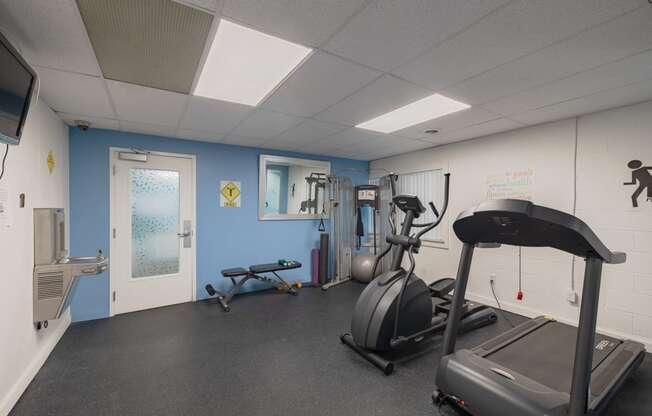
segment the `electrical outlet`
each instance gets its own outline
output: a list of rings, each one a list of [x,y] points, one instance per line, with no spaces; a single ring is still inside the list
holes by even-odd
[[[577,304],[578,302],[578,293],[575,291],[571,289],[572,290],[568,290],[567,295],[567,301],[572,304]]]
[[[494,284],[495,283],[496,275],[492,273],[492,274],[489,275],[489,280],[490,284]]]

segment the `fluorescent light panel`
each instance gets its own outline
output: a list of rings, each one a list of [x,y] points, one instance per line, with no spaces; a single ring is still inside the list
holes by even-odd
[[[459,111],[470,108],[470,105],[459,102],[439,94],[434,94],[372,119],[357,125],[356,127],[383,133],[391,133],[398,130]]]
[[[225,19],[221,19],[195,89],[194,95],[255,106],[274,89],[311,53],[312,49],[233,23]]]

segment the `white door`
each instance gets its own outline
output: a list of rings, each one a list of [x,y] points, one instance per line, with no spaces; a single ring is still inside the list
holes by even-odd
[[[194,225],[195,208],[194,203],[194,167],[192,158],[148,154],[146,161],[121,160],[118,151],[112,151],[113,177],[111,196],[113,237],[111,274],[113,313],[117,314],[191,301],[193,297]]]

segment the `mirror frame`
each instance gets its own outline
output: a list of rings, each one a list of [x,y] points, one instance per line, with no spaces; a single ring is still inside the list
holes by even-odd
[[[307,159],[261,154],[259,166],[259,195],[258,212],[259,220],[317,220],[323,218],[328,219],[330,214],[327,209],[326,214],[265,214],[266,169],[268,164],[294,165],[318,168],[326,171],[327,175],[331,175],[331,163],[327,161]]]

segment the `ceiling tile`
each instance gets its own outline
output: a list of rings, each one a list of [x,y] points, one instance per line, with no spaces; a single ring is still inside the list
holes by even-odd
[[[268,141],[256,146],[265,149],[271,149],[285,151],[301,151],[302,145],[295,143],[285,143],[279,142],[272,140],[273,141]]]
[[[397,154],[394,149],[386,148],[382,148],[380,149],[376,149],[373,151],[366,153],[355,155],[356,159],[372,161],[370,160],[376,160],[395,155]],[[384,170],[383,173],[387,173]]]
[[[224,0],[172,0],[172,1],[207,12],[220,14],[224,4]]]
[[[482,106],[492,110],[507,115],[519,114],[529,110],[585,96],[601,91],[623,86],[652,78],[652,51],[650,51],[587,71],[547,84],[520,93]]]
[[[397,75],[413,82],[436,90],[440,90],[497,66],[585,30],[593,26],[630,11],[645,4],[643,0],[621,0],[617,1],[595,0],[552,0],[542,1],[516,0],[488,16],[468,29],[411,62],[405,64],[393,72]]]
[[[98,65],[91,47],[76,4],[73,0],[22,0],[18,1],[0,1],[0,27],[6,29],[11,38],[18,43],[26,60],[32,64],[36,65],[98,76],[100,76]]]
[[[187,129],[180,129],[176,135],[177,138],[184,139],[201,141],[212,142],[218,142],[224,138],[224,136],[220,134],[212,132],[199,130]]]
[[[125,132],[129,132],[143,134],[167,137],[173,138],[176,137],[176,128],[168,126],[165,126],[147,123],[127,121],[121,120],[120,123],[121,130]]]
[[[323,122],[316,120],[309,119],[296,126],[291,128],[273,140],[274,142],[283,143],[295,143],[299,145],[310,143],[313,143],[321,139],[339,132],[347,128],[348,127],[337,124]]]
[[[419,141],[420,140],[410,140],[410,141],[398,144],[383,147],[371,150],[370,152],[355,155],[355,158],[366,160],[375,160],[383,158],[402,154],[424,149],[435,146],[432,143]]]
[[[344,57],[384,71],[388,71],[416,57],[431,47],[463,29],[495,8],[507,2],[506,0],[468,1],[380,0],[371,3],[355,16],[325,45],[325,49]]]
[[[39,96],[55,111],[107,118],[116,118],[111,106],[104,82],[101,78],[68,72],[36,67],[40,80],[40,89]]]
[[[417,144],[416,140],[393,136],[390,136],[389,140],[380,143],[375,140],[369,140],[354,144],[343,148],[352,155],[364,154],[372,152],[378,149],[393,148],[391,149],[400,148],[407,148],[411,150],[414,150]],[[423,142],[418,142],[419,145],[426,146]]]
[[[267,139],[255,138],[244,137],[232,134],[230,134],[220,142],[226,144],[242,146],[253,147],[259,147],[268,141]]]
[[[149,87],[184,93],[189,93],[213,20],[212,14],[167,0],[153,0],[141,1],[119,0],[108,1],[94,0],[76,0],[78,5],[84,24],[103,74],[105,78]]]
[[[652,100],[652,80],[645,81],[618,88],[611,89],[587,96],[551,105],[540,108],[512,116],[511,118],[524,123],[531,124],[535,124],[567,118],[595,112],[621,106]]]
[[[185,129],[202,130],[210,132],[222,133],[226,133],[230,131],[248,115],[254,108],[246,105],[210,99],[208,98],[194,96],[190,98],[190,102],[181,122],[181,128]]]
[[[114,81],[107,80],[108,87],[120,120],[125,120],[167,126],[177,126],[185,107],[188,96],[181,94]]]
[[[429,90],[419,87],[390,75],[385,75],[352,95],[315,116],[318,119],[353,126],[432,94]]]
[[[76,127],[77,125],[76,121],[81,120],[89,122],[91,128],[105,129],[112,130],[120,130],[119,120],[114,119],[95,117],[85,115],[77,114],[64,113],[58,112],[57,115],[68,125],[72,127]]]
[[[333,151],[338,148],[336,145],[332,145],[325,143],[316,143],[301,148],[301,152],[306,153],[320,155],[325,155],[329,152]]]
[[[394,132],[394,135],[415,139],[419,139],[428,141],[432,140],[436,141],[439,134],[443,134],[449,131],[465,127],[495,119],[501,118],[501,115],[488,111],[479,107],[473,107],[468,109],[447,115],[437,119],[431,120]],[[424,132],[431,129],[439,130],[440,133],[433,135]]]
[[[446,135],[442,135],[441,139],[437,142],[431,142],[434,144],[440,144],[447,143],[480,137],[519,128],[524,126],[524,124],[504,118],[493,120],[465,128],[453,131]]]
[[[279,87],[263,104],[264,107],[281,112],[303,116],[311,116],[334,104],[375,79],[380,73],[352,63],[323,52],[317,52],[312,56]]]
[[[386,144],[386,140],[391,140],[392,136],[368,131],[353,127],[334,135],[328,137],[320,141],[319,144],[324,144],[330,146],[341,147],[350,146],[364,142],[370,141],[379,145],[379,143]]]
[[[366,0],[278,0],[272,1],[250,0],[226,0],[222,12],[224,16],[253,27],[266,33],[308,46],[319,46],[331,36]]]
[[[258,109],[247,118],[232,132],[234,135],[256,139],[263,139],[268,140],[275,137],[304,120],[303,118],[296,117],[270,111]]]
[[[478,104],[513,94],[519,91],[555,80],[647,50],[652,48],[652,8],[647,7],[612,20],[605,24],[584,32],[571,39],[551,45],[535,53],[491,70],[445,90],[444,94],[471,104]]]

